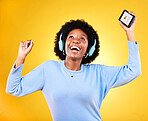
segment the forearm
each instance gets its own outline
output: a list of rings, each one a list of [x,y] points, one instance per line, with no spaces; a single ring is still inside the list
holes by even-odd
[[[13,66],[9,74],[6,87],[6,91],[7,93],[15,96],[19,95],[19,92],[20,94],[22,87],[21,89],[21,84],[19,83],[23,82],[21,80],[21,73],[23,68],[23,64],[21,65],[17,68],[15,69],[13,64]]]
[[[15,67],[13,68],[16,68],[23,64],[24,64],[25,60],[25,57],[17,57],[15,64]]]
[[[128,40],[129,56],[127,64],[120,67],[111,67],[110,70],[105,70],[105,72],[109,72],[108,75],[106,75],[107,80],[112,80],[109,83],[109,87],[111,87],[111,88],[120,86],[126,84],[135,79],[141,74],[141,64],[139,52],[139,44],[134,44],[133,42],[129,41]]]
[[[135,36],[133,31],[126,31],[127,39],[127,40],[132,42],[136,44],[136,41]]]
[[[15,69],[13,64],[13,66],[8,77],[6,89],[6,92],[9,94],[20,97],[21,96],[23,96],[42,89],[44,85],[44,82],[45,78],[44,80],[43,68],[43,64],[42,64],[34,69],[30,72],[24,76],[21,77],[21,75],[23,68],[24,64],[21,65],[17,68]]]

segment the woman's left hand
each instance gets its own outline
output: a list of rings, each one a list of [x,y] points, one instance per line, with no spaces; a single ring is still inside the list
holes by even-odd
[[[120,24],[123,29],[127,32],[133,32],[134,30],[135,25],[137,20],[137,16],[133,13],[134,12],[128,11],[129,13],[135,16],[135,18],[133,22],[130,27],[131,28],[126,27],[124,24],[123,25],[121,21],[119,21]]]

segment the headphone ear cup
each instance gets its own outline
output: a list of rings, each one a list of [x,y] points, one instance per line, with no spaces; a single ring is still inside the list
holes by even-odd
[[[89,51],[88,56],[92,56],[95,50],[95,47],[93,45]]]
[[[94,40],[94,44],[90,49],[88,55],[88,56],[92,56],[95,50],[96,43],[96,39]]]
[[[59,44],[59,50],[62,51],[63,51],[63,44],[62,37],[62,33],[61,33],[58,44]]]

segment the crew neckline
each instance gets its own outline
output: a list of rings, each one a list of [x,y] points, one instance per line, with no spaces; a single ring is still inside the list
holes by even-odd
[[[62,67],[63,65],[64,70],[68,71],[72,73],[79,73],[83,72],[84,68],[84,66],[85,65],[81,64],[81,69],[77,71],[74,71],[66,68],[65,63],[64,65],[65,60],[60,61],[62,62]]]

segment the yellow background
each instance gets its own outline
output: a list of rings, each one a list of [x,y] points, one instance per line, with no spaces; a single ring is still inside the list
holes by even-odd
[[[33,49],[26,59],[22,75],[26,74],[40,64],[47,60],[58,60],[53,51],[55,35],[59,30],[63,24],[71,19],[83,19],[93,26],[95,30],[97,30],[100,40],[101,49],[100,52],[100,56],[92,63],[97,63],[114,66],[120,66],[126,64],[128,57],[128,50],[126,34],[119,24],[118,19],[123,10],[126,9],[134,12],[137,16],[137,22],[134,30],[136,39],[140,45],[139,47],[140,51],[142,66],[142,75],[132,82],[122,87],[111,89],[104,101],[100,110],[103,121],[148,121],[148,53],[148,41],[147,37],[148,33],[148,0],[85,0],[0,0],[0,121],[52,121],[49,109],[43,95],[40,91],[34,93],[23,97],[15,97],[5,93],[6,81],[11,68],[16,58],[20,41],[25,41],[28,39],[34,39],[34,45]]]

